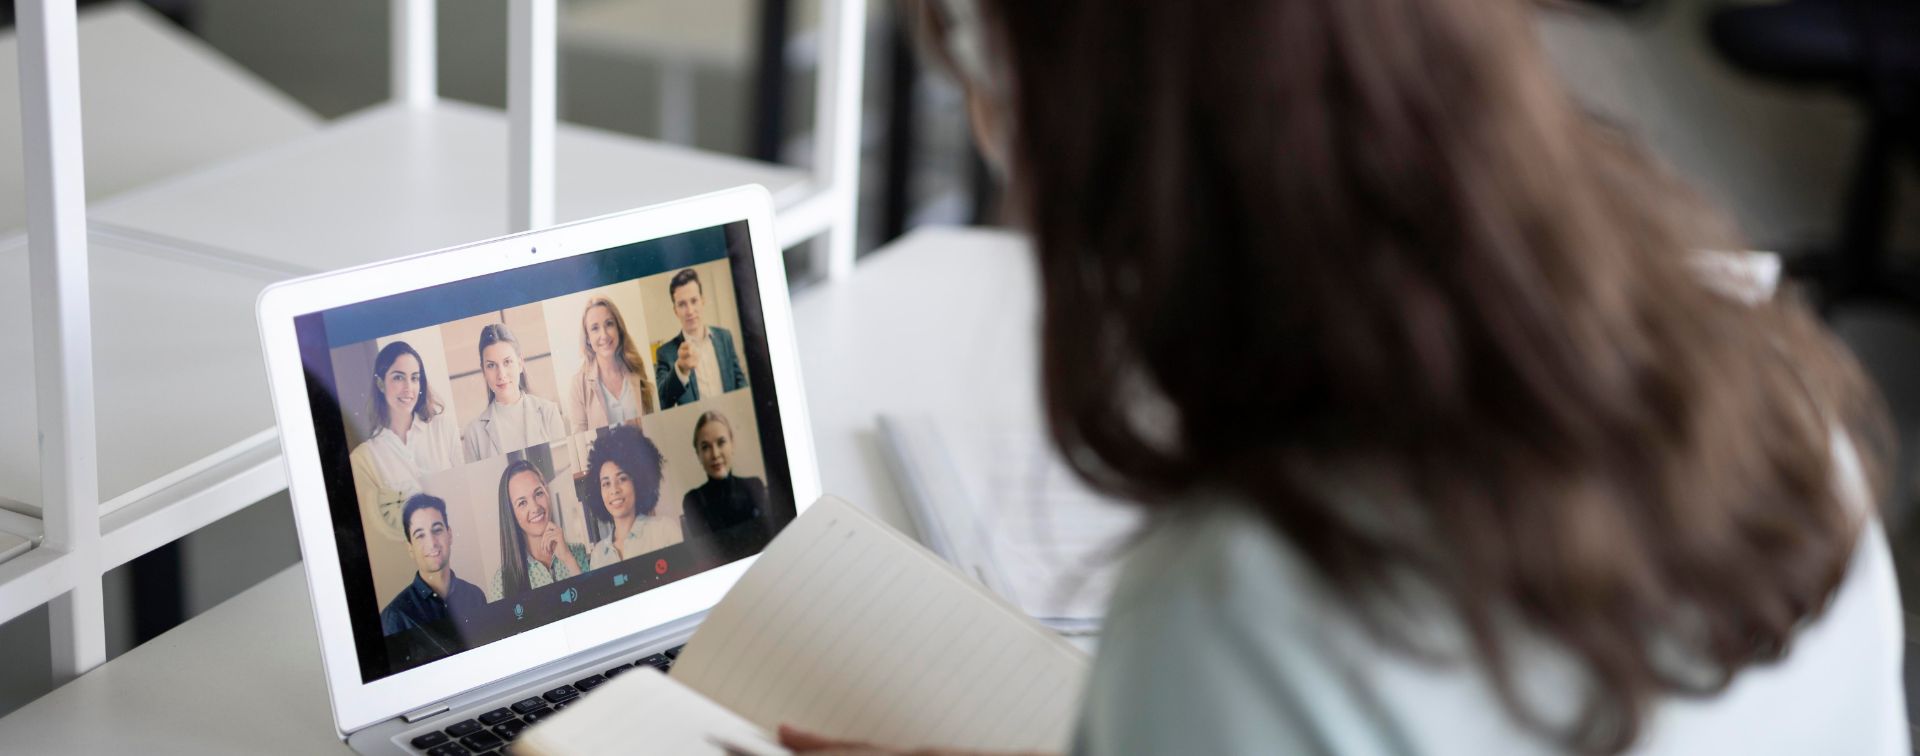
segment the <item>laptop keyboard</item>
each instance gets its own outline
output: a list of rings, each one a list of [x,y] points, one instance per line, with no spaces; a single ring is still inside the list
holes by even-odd
[[[512,753],[511,743],[525,729],[556,712],[621,673],[638,666],[651,666],[663,672],[669,671],[682,647],[675,647],[663,653],[650,655],[630,663],[623,663],[545,692],[452,724],[440,730],[424,733],[412,738],[409,743],[414,749],[429,756],[505,756]]]

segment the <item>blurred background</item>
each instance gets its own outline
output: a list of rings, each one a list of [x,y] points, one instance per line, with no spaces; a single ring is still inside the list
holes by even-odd
[[[1739,223],[1756,249],[1778,251],[1820,297],[1829,321],[1862,358],[1885,393],[1904,441],[1885,504],[1911,618],[1920,605],[1920,377],[1920,284],[1920,229],[1920,29],[1911,0],[1628,0],[1543,2],[1539,31],[1561,77],[1593,114],[1635,136]],[[89,197],[106,198],[228,158],[266,149],[389,98],[389,8],[386,0],[82,0],[83,91],[146,101],[146,118],[130,146],[94,140],[94,93],[88,96]],[[812,82],[817,69],[817,3],[805,0],[561,0],[559,23],[559,115],[566,123],[803,168],[812,154]],[[960,94],[951,83],[918,63],[894,2],[870,2],[865,56],[859,252],[870,255],[916,225],[995,223],[996,187],[969,142]],[[299,560],[288,501],[280,494],[115,570],[106,582],[109,653],[116,656]],[[506,0],[440,2],[438,60],[440,96],[494,108],[506,105]],[[0,627],[0,716],[46,692],[50,684],[44,607]],[[141,62],[140,55],[194,57],[215,62],[237,84],[212,95],[183,80],[176,91],[116,91],[115,74]],[[0,141],[19,144],[18,79],[10,0],[0,4]],[[18,148],[0,146],[0,234],[18,233],[23,222]],[[1909,699],[1920,702],[1920,678],[1909,661]]]

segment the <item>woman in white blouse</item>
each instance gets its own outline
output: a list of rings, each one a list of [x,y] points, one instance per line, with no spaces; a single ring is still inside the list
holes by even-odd
[[[657,447],[633,425],[619,425],[600,433],[589,455],[587,470],[592,482],[584,498],[584,508],[595,529],[605,534],[589,548],[590,563],[603,566],[679,543],[685,538],[679,514],[659,510],[659,492],[662,481],[662,456]]]
[[[453,418],[442,415],[442,406],[433,396],[423,374],[423,362],[417,350],[405,341],[394,341],[379,351],[374,362],[372,415],[377,425],[366,440],[353,449],[349,456],[356,494],[364,518],[372,528],[397,541],[402,538],[400,515],[405,499],[422,491],[421,480],[425,475],[448,469],[456,463],[457,444]]]
[[[566,422],[559,404],[530,393],[519,343],[504,324],[490,324],[482,329],[478,344],[479,355],[489,400],[488,406],[462,433],[462,444],[466,461],[477,461],[503,453],[563,439],[566,434]]]
[[[569,384],[569,416],[575,433],[633,421],[655,410],[654,386],[638,349],[633,343],[621,313],[611,300],[603,296],[595,296],[589,300],[582,316],[582,346],[585,362]]]

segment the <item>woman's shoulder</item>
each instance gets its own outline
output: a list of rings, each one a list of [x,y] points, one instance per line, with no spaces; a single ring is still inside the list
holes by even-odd
[[[542,412],[559,412],[559,405],[557,402],[529,392],[523,395],[523,401],[530,401],[533,409]]]
[[[459,432],[457,427],[458,421],[454,413],[449,409],[442,409],[431,414],[430,418],[424,422],[433,432],[450,436],[455,435]]]
[[[1349,752],[1381,752],[1392,731],[1366,712],[1365,698],[1352,685],[1352,670],[1337,639],[1355,635],[1354,629],[1297,552],[1253,508],[1226,495],[1202,495],[1184,503],[1180,514],[1155,518],[1127,554],[1103,630],[1081,724],[1079,749],[1088,752],[1115,750],[1211,752],[1316,751],[1336,743]]]
[[[1128,552],[1110,610],[1110,616],[1139,612],[1154,612],[1173,601],[1202,600],[1224,608],[1247,603],[1277,611],[1299,609],[1320,600],[1322,592],[1307,563],[1251,506],[1227,494],[1195,494],[1177,508],[1180,513],[1149,520],[1144,533]]]
[[[497,567],[492,572],[485,592],[488,602],[497,601],[504,597],[504,567]]]

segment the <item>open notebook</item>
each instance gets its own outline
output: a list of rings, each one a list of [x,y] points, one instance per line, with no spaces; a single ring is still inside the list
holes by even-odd
[[[827,496],[787,527],[711,613],[677,660],[670,678],[644,669],[622,676],[519,738],[516,753],[579,756],[622,752],[783,754],[771,735],[784,722],[827,735],[905,747],[939,746],[988,750],[1062,750],[1066,745],[1089,663],[1087,656],[979,586],[916,543],[839,499]]]
[[[1093,492],[1068,469],[1037,426],[1000,425],[921,415],[880,415],[882,447],[901,486],[905,504],[928,548],[1043,624],[1063,634],[1088,635],[1097,632],[1118,574],[1119,552],[1141,525],[1139,511]]]

